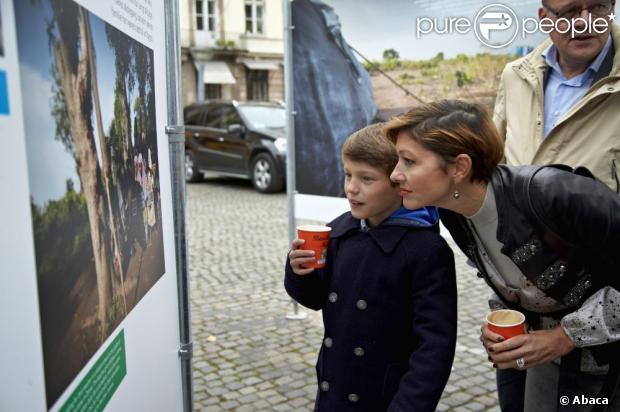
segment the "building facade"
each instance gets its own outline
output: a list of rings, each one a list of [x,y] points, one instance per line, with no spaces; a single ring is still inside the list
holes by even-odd
[[[180,24],[182,56],[182,81],[184,105],[207,99],[222,99],[270,101],[284,101],[283,52],[284,50],[282,4],[280,0],[181,0],[180,5]]]

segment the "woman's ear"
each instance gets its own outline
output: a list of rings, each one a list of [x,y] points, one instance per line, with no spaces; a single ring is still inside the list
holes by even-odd
[[[458,184],[465,181],[468,181],[471,175],[472,171],[472,160],[470,156],[466,154],[460,154],[455,157],[453,162],[451,163],[450,174],[453,179],[455,184]]]

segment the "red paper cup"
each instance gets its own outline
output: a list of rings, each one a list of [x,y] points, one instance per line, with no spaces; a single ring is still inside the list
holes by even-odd
[[[519,311],[505,309],[507,310],[499,310],[488,313],[486,318],[487,320],[489,330],[504,337],[504,339],[508,339],[518,335],[526,333],[525,326],[525,316]]]
[[[331,228],[327,226],[317,225],[303,225],[297,227],[297,234],[299,239],[305,240],[305,242],[301,248],[305,250],[314,250],[316,261],[305,265],[308,268],[324,268],[325,266],[327,250]]]

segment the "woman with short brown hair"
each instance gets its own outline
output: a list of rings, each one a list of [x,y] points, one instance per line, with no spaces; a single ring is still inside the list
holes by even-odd
[[[525,313],[531,332],[507,340],[483,327],[481,339],[495,368],[527,370],[525,411],[557,411],[560,396],[568,396],[572,405],[575,400],[605,397],[611,409],[620,408],[620,398],[617,394],[620,340],[620,258],[620,198],[607,187],[590,176],[585,169],[573,171],[566,166],[531,166],[511,167],[497,164],[502,160],[502,143],[487,111],[479,105],[453,100],[443,100],[418,107],[386,124],[385,133],[396,146],[400,158],[390,178],[399,185],[404,206],[412,210],[426,205],[440,207],[441,218],[457,244],[475,265],[498,297],[494,308],[507,307]]]

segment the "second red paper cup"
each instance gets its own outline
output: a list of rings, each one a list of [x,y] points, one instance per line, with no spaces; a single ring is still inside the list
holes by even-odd
[[[525,328],[525,316],[520,312],[513,310],[498,310],[491,312],[487,315],[488,329],[495,333],[500,335],[507,339],[511,338],[518,335],[526,333]]]

